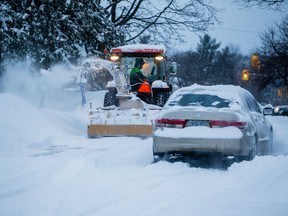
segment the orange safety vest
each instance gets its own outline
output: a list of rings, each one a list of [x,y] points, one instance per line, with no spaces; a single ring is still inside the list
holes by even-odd
[[[148,82],[146,81],[148,80],[144,80],[144,83],[140,85],[140,86],[137,92],[140,93],[151,93],[151,88]]]

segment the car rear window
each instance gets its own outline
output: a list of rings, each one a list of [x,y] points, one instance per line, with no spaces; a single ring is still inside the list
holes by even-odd
[[[178,96],[178,101],[172,101],[168,104],[171,106],[175,105],[186,106],[202,106],[207,107],[224,108],[229,107],[230,101],[231,100],[221,98],[215,95],[205,94],[184,94],[179,97]]]

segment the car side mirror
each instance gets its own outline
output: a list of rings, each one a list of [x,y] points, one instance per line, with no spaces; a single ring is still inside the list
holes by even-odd
[[[177,63],[176,62],[172,62],[170,66],[170,75],[176,75],[177,73]]]
[[[272,115],[273,113],[273,106],[270,104],[268,104],[264,106],[263,110],[263,114],[266,115]]]

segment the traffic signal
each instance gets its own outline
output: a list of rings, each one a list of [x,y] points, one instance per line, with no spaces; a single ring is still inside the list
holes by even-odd
[[[260,60],[259,55],[254,53],[254,54],[251,55],[251,66],[254,68],[259,70],[260,68]]]
[[[249,79],[249,75],[250,75],[248,70],[247,69],[243,69],[242,72],[242,80],[244,81],[248,81]]]

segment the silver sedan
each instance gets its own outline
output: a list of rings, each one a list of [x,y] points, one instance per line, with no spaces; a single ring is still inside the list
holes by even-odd
[[[195,84],[191,86],[182,88],[173,93],[154,122],[153,143],[153,148],[154,162],[167,157],[167,155],[178,154],[186,155],[197,154],[212,154],[216,153],[225,156],[233,156],[241,160],[251,160],[257,155],[263,155],[268,154],[272,151],[273,135],[273,129],[271,124],[264,115],[271,115],[273,111],[271,106],[262,107],[255,99],[250,92],[238,86],[226,85],[204,86]]]

